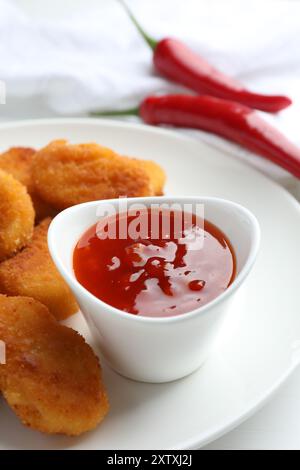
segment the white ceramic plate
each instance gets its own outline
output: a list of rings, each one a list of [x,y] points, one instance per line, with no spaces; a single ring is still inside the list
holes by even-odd
[[[156,385],[138,383],[122,378],[104,366],[104,378],[110,396],[111,412],[99,428],[79,438],[51,437],[24,428],[4,402],[0,400],[0,449],[165,449],[169,448],[192,449],[200,447],[225,433],[257,411],[283,383],[300,361],[300,298],[298,294],[300,274],[300,206],[287,192],[248,166],[197,141],[166,131],[143,126],[105,121],[64,119],[10,124],[0,126],[0,150],[15,145],[42,146],[52,139],[66,138],[76,142],[96,141],[125,154],[154,159],[166,169],[168,176],[166,195],[219,196],[241,203],[251,210],[259,220],[262,232],[261,251],[254,269],[241,290],[211,357],[199,371],[184,379],[173,383]],[[89,337],[83,317],[79,313],[67,323]]]

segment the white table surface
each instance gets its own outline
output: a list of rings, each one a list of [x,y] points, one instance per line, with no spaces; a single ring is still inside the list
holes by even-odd
[[[273,399],[251,418],[241,425],[221,438],[206,446],[205,449],[211,450],[234,449],[232,450],[277,449],[300,449],[300,368],[293,374]],[[76,7],[76,4],[82,4],[83,0],[45,0],[41,2],[38,0],[15,0],[15,2],[21,5],[29,12],[33,15],[59,15],[63,14],[70,8]],[[45,117],[45,110],[36,109],[32,101],[18,110],[18,103],[9,107],[8,114],[6,114],[4,108],[1,109],[0,121],[38,117]],[[89,0],[89,2],[98,1],[109,1],[107,0]],[[53,117],[53,115],[48,114],[47,117]]]

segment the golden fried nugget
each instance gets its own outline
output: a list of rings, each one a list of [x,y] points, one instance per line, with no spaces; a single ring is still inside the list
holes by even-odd
[[[59,320],[64,319],[78,311],[78,307],[74,298],[69,288],[57,270],[53,262],[48,249],[47,240],[47,233],[51,218],[43,220],[39,225],[35,227],[32,239],[26,248],[12,258],[5,261],[0,264],[0,291],[2,294],[27,296],[32,297],[40,301],[47,306],[51,313]]]
[[[103,419],[109,408],[107,396],[102,382],[99,361],[90,347],[80,335],[70,328],[60,325],[49,312],[47,308],[36,300],[26,297],[7,297],[0,294],[0,338],[6,345],[6,363],[0,366],[0,389],[9,406],[13,409],[24,425],[43,432],[52,434],[57,433],[73,436],[81,434],[96,427]]]
[[[31,199],[27,192],[26,188],[12,176],[4,171],[0,170],[0,261],[11,256],[16,252],[25,246],[32,235],[34,222],[34,211]]]
[[[32,178],[31,167],[33,156],[36,152],[33,148],[23,147],[13,147],[0,155],[0,168],[10,174],[24,185],[32,199],[36,215],[36,220],[39,221],[46,217],[55,215],[58,212],[41,200],[35,192]]]
[[[148,174],[136,160],[120,156],[111,150],[93,143],[73,145],[69,144],[65,141],[54,141],[36,153],[33,159],[32,171],[36,191],[41,198],[56,209],[60,210],[79,203],[95,200],[115,198],[121,196],[135,197],[140,196],[150,196],[155,194],[151,179]]]

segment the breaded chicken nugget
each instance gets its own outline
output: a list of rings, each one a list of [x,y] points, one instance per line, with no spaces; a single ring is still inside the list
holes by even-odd
[[[7,297],[0,294],[0,339],[6,344],[6,363],[0,366],[0,388],[7,402],[21,420],[23,424],[32,428],[47,433],[58,433],[75,436],[94,428],[102,421],[109,408],[107,396],[102,382],[99,362],[89,345],[85,341],[77,332],[59,324],[49,312],[46,307],[36,300],[26,297]]]
[[[155,194],[153,186],[148,174],[136,160],[119,156],[111,150],[96,144],[84,144],[72,145],[64,141],[55,141],[35,154],[32,167],[34,184],[38,195],[45,201],[57,209],[60,210],[76,204],[93,200],[115,198],[121,196],[135,197],[140,196],[150,196]]]
[[[10,174],[24,185],[32,199],[36,215],[36,220],[41,220],[46,217],[55,215],[58,212],[41,200],[35,192],[32,178],[31,167],[33,156],[36,152],[33,148],[23,147],[13,147],[0,155],[0,169],[1,169]]]
[[[34,211],[31,199],[27,192],[26,188],[20,182],[4,171],[0,170],[0,261],[11,256],[25,245],[32,236],[34,221]]]
[[[27,296],[32,297],[40,301],[47,306],[51,313],[59,320],[64,319],[78,311],[78,307],[74,298],[69,288],[57,270],[53,262],[48,249],[47,240],[47,233],[51,218],[43,220],[39,225],[35,227],[32,239],[24,249],[13,257],[5,261],[0,264],[0,291],[2,294]]]

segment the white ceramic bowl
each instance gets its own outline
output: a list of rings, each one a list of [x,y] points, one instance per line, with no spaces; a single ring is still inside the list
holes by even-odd
[[[213,343],[236,291],[245,280],[253,265],[259,248],[260,230],[256,218],[245,208],[235,203],[219,198],[183,198],[158,197],[148,198],[128,199],[128,205],[132,202],[140,202],[148,206],[154,203],[204,204],[205,218],[221,229],[229,239],[235,251],[237,270],[235,279],[226,291],[204,306],[179,316],[154,318],[129,314],[119,310],[101,301],[84,288],[76,279],[73,270],[72,261],[74,248],[81,235],[91,226],[98,221],[97,210],[108,201],[95,201],[74,206],[65,210],[55,217],[50,226],[48,234],[48,242],[51,255],[58,269],[72,290],[89,325],[92,332],[96,337],[104,357],[113,369],[125,376],[135,380],[147,382],[166,382],[181,378],[191,373],[201,366],[211,350]],[[109,202],[117,209],[120,201],[116,199]]]

